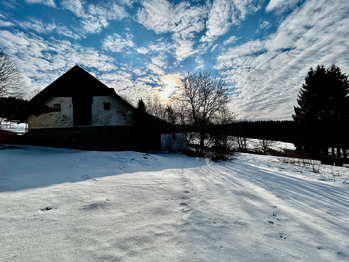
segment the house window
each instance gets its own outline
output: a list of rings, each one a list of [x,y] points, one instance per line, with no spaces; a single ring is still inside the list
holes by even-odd
[[[104,110],[110,110],[110,102],[104,102]]]
[[[61,104],[54,104],[54,111],[59,112],[61,111]]]

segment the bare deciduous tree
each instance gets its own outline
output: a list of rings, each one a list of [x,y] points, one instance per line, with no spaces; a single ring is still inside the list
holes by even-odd
[[[235,133],[234,127],[231,124],[236,121],[237,117],[236,114],[235,114],[228,109],[227,106],[224,106],[218,115],[218,118],[215,124],[216,125],[212,132],[211,136],[214,140],[214,145],[230,149],[232,149],[233,145],[233,138],[231,135]]]
[[[23,79],[15,64],[9,57],[9,56],[4,53],[2,49],[0,49],[0,97],[9,96],[19,97],[23,95],[23,91],[22,89],[23,83]]]
[[[40,88],[37,88],[33,89],[31,92],[30,90],[29,97],[30,99],[34,97],[38,94],[39,94],[42,89]]]
[[[237,136],[233,139],[235,139],[237,146],[237,148],[241,151],[246,151],[248,146],[249,141],[250,142],[246,137]]]
[[[276,141],[264,139],[258,139],[254,144],[255,148],[259,150],[263,151],[264,154],[267,154],[267,151],[271,149],[276,146],[278,142]]]
[[[166,119],[166,106],[162,101],[162,99],[159,94],[157,94],[150,97],[149,96],[146,100],[146,103],[147,113],[151,114],[162,119]]]
[[[187,115],[188,123],[194,126],[199,135],[200,145],[202,151],[205,147],[205,138],[207,138],[208,126],[212,124],[219,124],[222,115],[222,111],[226,110],[226,106],[229,100],[228,95],[228,90],[224,81],[216,77],[212,77],[209,72],[189,73],[180,81],[182,82],[183,92],[181,98],[184,101],[188,104],[189,110]]]

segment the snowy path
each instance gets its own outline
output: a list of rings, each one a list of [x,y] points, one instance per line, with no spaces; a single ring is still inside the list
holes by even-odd
[[[349,185],[320,181],[318,175],[295,167],[280,163],[273,157],[242,154],[232,163],[215,163],[205,160],[192,159],[179,155],[148,155],[132,152],[96,152],[30,147],[0,150],[0,261],[349,261]]]

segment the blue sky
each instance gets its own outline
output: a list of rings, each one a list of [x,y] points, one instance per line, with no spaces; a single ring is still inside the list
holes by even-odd
[[[345,73],[349,73],[349,0],[237,0],[189,1],[147,0],[142,1],[124,0],[115,1],[51,0],[0,0],[0,46],[15,62],[25,77],[28,98],[34,89],[42,89],[76,64],[82,67],[118,93],[133,102],[156,93],[175,92],[172,86],[189,71],[206,70],[226,81],[232,99],[230,106],[240,118],[252,120],[276,119],[291,119],[299,90],[310,67],[322,64],[328,67],[336,63]]]

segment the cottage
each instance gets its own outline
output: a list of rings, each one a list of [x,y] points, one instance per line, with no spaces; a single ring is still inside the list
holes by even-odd
[[[146,113],[140,111],[116,94],[113,88],[109,88],[83,69],[76,65],[48,86],[28,102],[28,106],[16,117],[28,123],[28,141],[33,144],[46,145],[55,145],[73,147],[103,147],[132,150],[161,150],[161,134],[172,128],[164,121]]]

